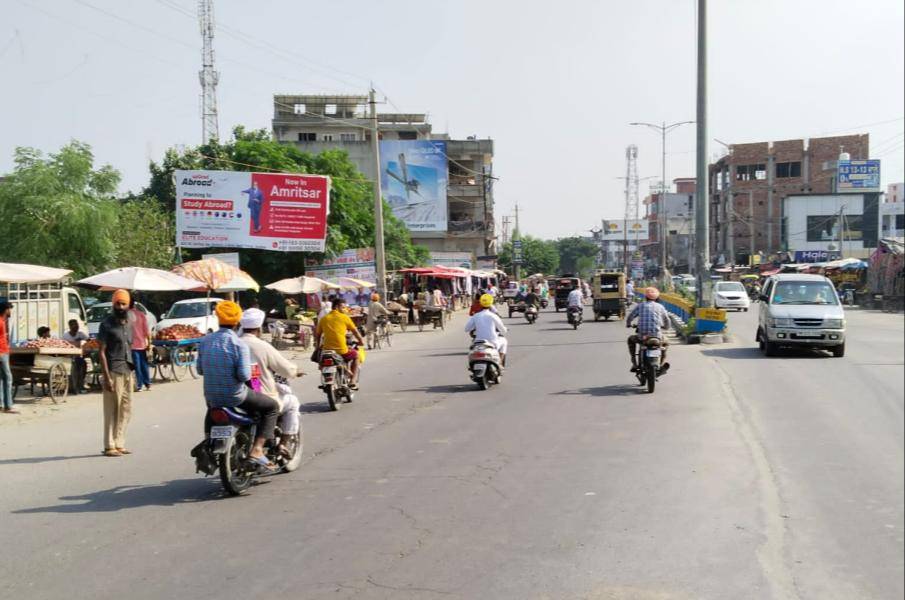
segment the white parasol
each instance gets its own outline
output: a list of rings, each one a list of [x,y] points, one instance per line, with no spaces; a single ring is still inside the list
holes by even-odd
[[[119,289],[150,292],[165,291],[206,291],[205,285],[197,280],[184,277],[174,273],[151,268],[135,267],[125,267],[123,268],[115,269],[77,281],[75,285],[90,289],[104,291],[112,291]]]
[[[343,276],[337,278],[330,283],[338,284],[339,288],[344,290],[367,289],[376,287],[377,284],[366,281],[350,277]]]
[[[0,282],[21,284],[28,283],[53,282],[61,280],[70,274],[72,270],[55,268],[26,264],[4,263],[0,263]]]
[[[288,295],[310,294],[317,293],[331,289],[340,289],[340,286],[316,277],[300,276],[301,277],[288,278],[266,285],[265,288],[269,289]]]

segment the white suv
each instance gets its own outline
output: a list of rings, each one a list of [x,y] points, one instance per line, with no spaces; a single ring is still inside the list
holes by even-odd
[[[835,357],[843,357],[845,352],[845,317],[841,302],[832,283],[825,276],[802,274],[779,274],[769,278],[762,291],[758,329],[756,334],[760,349],[768,356],[774,356],[780,346],[820,348],[830,350]]]

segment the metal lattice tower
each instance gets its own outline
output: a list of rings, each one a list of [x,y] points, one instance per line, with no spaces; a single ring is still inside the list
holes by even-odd
[[[198,73],[202,89],[201,101],[202,133],[203,144],[207,144],[213,139],[219,138],[218,127],[218,115],[216,89],[219,79],[219,73],[214,70],[214,54],[213,47],[214,27],[213,0],[198,0],[198,13],[200,29],[203,43],[202,58],[202,70]]]
[[[626,149],[626,174],[625,178],[626,186],[625,221],[640,219],[639,195],[639,180],[637,168],[637,162],[638,150],[636,145],[629,145]]]

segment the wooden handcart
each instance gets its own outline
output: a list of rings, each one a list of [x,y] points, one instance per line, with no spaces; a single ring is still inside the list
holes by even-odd
[[[24,385],[30,385],[32,394],[34,394],[36,384],[41,384],[44,395],[49,396],[54,403],[64,402],[69,390],[69,377],[73,357],[80,356],[83,352],[78,348],[58,348],[54,347],[38,348],[26,348],[19,347],[10,349],[10,368],[13,374],[14,396],[18,394],[19,388]]]

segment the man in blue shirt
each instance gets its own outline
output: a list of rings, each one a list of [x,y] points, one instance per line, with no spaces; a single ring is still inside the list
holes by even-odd
[[[628,345],[632,364],[631,371],[635,372],[638,368],[636,354],[636,347],[638,342],[642,342],[647,338],[658,338],[661,344],[662,352],[659,373],[664,373],[669,369],[669,364],[665,362],[668,342],[661,332],[661,328],[669,329],[670,323],[669,317],[665,308],[657,302],[660,294],[658,289],[653,287],[647,287],[645,291],[645,302],[636,304],[629,313],[626,319],[626,327],[630,328],[637,317],[638,323],[636,334],[629,336]]]
[[[204,337],[198,345],[197,370],[204,378],[203,384],[205,399],[208,407],[238,407],[258,416],[259,421],[256,435],[249,459],[267,468],[274,468],[265,457],[264,443],[274,437],[274,430],[279,414],[279,404],[274,399],[252,390],[249,384],[252,378],[250,351],[247,345],[239,339],[236,331],[241,319],[242,311],[238,304],[230,301],[223,301],[218,304],[215,310],[221,329]]]
[[[253,223],[253,232],[258,233],[261,229],[260,218],[260,214],[263,203],[263,195],[261,190],[260,190],[257,182],[252,182],[252,187],[241,192],[249,195],[248,205]]]

